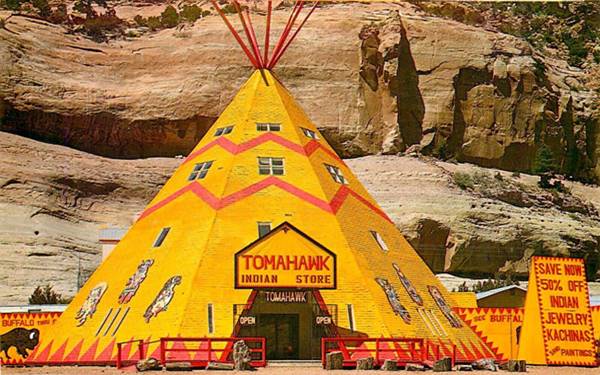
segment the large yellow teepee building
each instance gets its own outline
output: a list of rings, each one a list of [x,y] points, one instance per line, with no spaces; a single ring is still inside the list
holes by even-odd
[[[194,150],[190,153],[110,255],[92,275],[50,332],[40,338],[40,344],[27,360],[27,364],[115,363],[118,343],[138,338],[147,341],[146,356],[156,355],[160,337],[267,337],[267,358],[303,359],[320,358],[320,337],[333,336],[426,338],[445,344],[442,348],[448,354],[453,343],[463,359],[494,357],[481,340],[451,310],[451,296],[324,138],[284,87],[268,69],[256,70]],[[123,359],[137,357],[135,345],[125,345]],[[188,352],[178,352],[182,358],[193,359]]]
[[[227,337],[236,333],[236,308],[254,301],[260,288],[256,315],[299,314],[296,321],[281,324],[298,337],[294,358],[314,358],[319,344],[311,343],[313,316],[300,304],[311,304],[315,294],[296,302],[290,293],[268,293],[281,287],[286,291],[316,290],[329,310],[337,310],[336,324],[339,335],[360,334],[372,337],[419,337],[446,340],[457,345],[459,351],[469,358],[489,354],[475,334],[450,311],[451,297],[346,165],[334,152],[287,91],[269,71],[256,71],[235,97],[203,139],[172,176],[111,254],[90,278],[28,362],[109,362],[115,359],[116,343],[134,338],[151,340],[163,337]],[[275,230],[256,241],[259,236],[278,226]]]

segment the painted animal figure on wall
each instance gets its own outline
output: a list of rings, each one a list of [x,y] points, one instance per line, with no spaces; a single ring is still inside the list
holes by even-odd
[[[93,317],[93,315],[96,311],[97,306],[99,302],[107,288],[106,281],[98,284],[91,290],[86,299],[77,313],[75,317],[79,322],[77,326],[83,325],[88,319]]]
[[[401,304],[397,293],[394,287],[390,284],[388,280],[383,278],[375,278],[376,281],[382,288],[387,297],[389,303],[394,313],[402,318],[406,324],[411,324],[411,319],[410,314],[406,308]]]
[[[451,308],[446,301],[439,290],[436,286],[428,286],[429,293],[438,306],[440,310],[450,323],[452,327],[457,328],[461,328],[462,324],[460,320],[453,312]]]
[[[412,298],[414,302],[420,306],[423,306],[423,300],[422,298],[408,278],[404,274],[400,269],[400,268],[396,263],[392,263],[393,268],[395,269],[396,273],[402,284],[411,298]]]
[[[29,356],[27,350],[32,350],[39,344],[39,330],[36,329],[15,328],[1,335],[0,336],[0,351],[3,351],[7,359],[11,359],[7,351],[12,347],[15,347],[18,354],[25,358]]]
[[[175,286],[181,284],[181,276],[173,276],[166,282],[161,290],[157,296],[154,300],[148,307],[145,312],[144,317],[147,324],[152,317],[156,317],[161,311],[166,311],[168,306],[173,299]]]
[[[143,260],[139,265],[135,273],[129,278],[127,283],[125,287],[119,296],[118,301],[121,304],[125,304],[129,302],[134,295],[135,295],[141,284],[146,278],[150,267],[154,263],[154,259]]]

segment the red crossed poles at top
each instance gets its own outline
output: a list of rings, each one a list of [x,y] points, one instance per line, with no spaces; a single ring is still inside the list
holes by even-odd
[[[272,7],[272,0],[267,0],[267,11],[265,35],[264,50],[263,55],[261,53],[253,26],[251,20],[248,8],[242,8],[237,0],[231,0],[232,4],[239,16],[248,44],[247,45],[228,19],[219,5],[216,0],[211,0],[212,4],[224,21],[230,31],[254,67],[258,69],[266,69],[271,70],[280,59],[318,5],[319,1],[316,0],[302,21],[292,33],[292,29],[304,6],[305,0],[296,0],[293,9],[283,30],[269,57]]]

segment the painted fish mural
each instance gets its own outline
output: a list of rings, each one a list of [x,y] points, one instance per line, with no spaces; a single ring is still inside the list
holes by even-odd
[[[148,259],[142,261],[138,266],[136,271],[128,280],[126,285],[123,290],[119,296],[118,300],[119,304],[127,304],[136,293],[140,286],[147,276],[149,269],[155,261],[152,259]]]
[[[393,310],[395,314],[399,316],[403,319],[405,323],[410,324],[411,322],[411,318],[410,314],[406,308],[401,304],[397,293],[393,286],[392,286],[387,279],[381,278],[375,278],[376,282],[381,286],[387,297],[389,303]]]
[[[88,319],[93,317],[93,315],[96,311],[97,306],[100,300],[104,294],[107,288],[107,282],[101,282],[91,289],[86,299],[77,313],[74,319],[78,320],[78,326],[82,326]]]
[[[175,286],[181,284],[181,276],[177,275],[170,278],[164,285],[152,303],[149,305],[144,314],[145,322],[148,323],[152,317],[156,317],[161,311],[166,311],[168,306],[173,299]]]

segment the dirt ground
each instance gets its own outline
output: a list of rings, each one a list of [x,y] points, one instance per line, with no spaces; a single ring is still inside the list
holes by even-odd
[[[0,374],[3,375],[21,374],[25,375],[77,375],[81,374],[86,375],[106,375],[127,374],[136,372],[135,368],[130,368],[119,370],[112,367],[39,367],[35,368],[0,368]],[[291,367],[270,367],[258,369],[256,373],[267,375],[292,375],[331,374],[349,374],[357,370],[329,371],[322,370],[320,367],[309,367],[293,366]],[[600,374],[600,368],[553,367],[532,366],[528,368],[528,373],[538,375],[562,374],[575,375],[585,375]],[[469,374],[490,374],[493,372],[483,371],[474,371]],[[361,371],[361,373],[380,373],[380,371]],[[206,372],[204,370],[196,370],[190,373]]]

